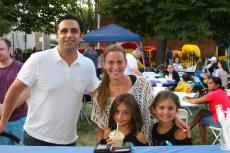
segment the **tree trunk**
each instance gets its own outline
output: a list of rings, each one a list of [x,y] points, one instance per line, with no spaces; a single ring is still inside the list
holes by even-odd
[[[159,40],[157,44],[157,48],[158,48],[156,56],[156,66],[158,66],[165,63],[166,54],[167,40],[165,39],[161,40]]]

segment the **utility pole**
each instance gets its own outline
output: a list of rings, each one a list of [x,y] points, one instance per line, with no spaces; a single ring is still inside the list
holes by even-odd
[[[100,27],[100,9],[99,5],[100,7],[99,0],[95,0],[95,7],[96,17],[97,21],[96,19],[97,23],[97,29],[101,28]],[[98,50],[100,48],[100,44],[98,41],[97,46]]]

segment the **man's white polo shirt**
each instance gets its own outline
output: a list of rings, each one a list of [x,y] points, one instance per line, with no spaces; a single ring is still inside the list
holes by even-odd
[[[92,61],[78,52],[77,60],[70,66],[61,58],[56,47],[56,48],[40,52],[34,54],[26,61],[18,75],[18,79],[27,85],[31,87],[31,94],[28,100],[29,106],[28,115],[24,127],[26,132],[31,136],[40,140],[52,143],[61,144],[66,144],[73,143],[77,138],[76,127],[82,103],[83,92],[86,90],[90,92],[94,91],[98,87],[99,83],[98,78],[97,80],[95,69]]]

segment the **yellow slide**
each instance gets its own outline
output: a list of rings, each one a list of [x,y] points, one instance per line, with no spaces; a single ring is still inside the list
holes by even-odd
[[[197,45],[189,44],[185,44],[182,48],[182,53],[194,53],[196,57],[200,57],[201,56],[199,47]]]

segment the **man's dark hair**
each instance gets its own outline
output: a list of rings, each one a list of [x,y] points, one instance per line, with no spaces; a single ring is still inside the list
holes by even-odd
[[[66,15],[61,17],[60,17],[56,23],[55,24],[55,31],[57,34],[59,24],[64,20],[73,20],[77,21],[77,22],[79,25],[79,27],[82,34],[84,29],[83,24],[80,18],[75,16],[70,15]]]
[[[11,47],[11,43],[8,39],[4,38],[0,38],[0,41],[6,42],[4,43],[7,45],[8,49]]]

